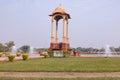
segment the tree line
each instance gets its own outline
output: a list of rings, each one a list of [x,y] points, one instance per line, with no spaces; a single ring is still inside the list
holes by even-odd
[[[10,52],[12,50],[12,46],[14,46],[15,45],[13,41],[8,41],[10,42],[4,43],[6,44],[0,43],[0,52]]]
[[[80,47],[76,47],[78,48],[72,48],[73,51],[86,52],[105,52],[105,48],[99,48],[101,49],[90,47],[86,48]],[[113,52],[120,52],[120,47],[110,47],[110,51]]]
[[[0,52],[11,52],[12,51],[12,47],[16,45],[15,44],[14,41],[9,41],[9,42],[2,44],[4,43],[0,43]],[[30,48],[30,46],[28,45],[24,45],[17,49],[17,52],[21,52],[25,53],[29,52]]]

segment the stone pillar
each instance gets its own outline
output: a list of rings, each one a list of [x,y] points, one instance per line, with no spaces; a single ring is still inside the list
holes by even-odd
[[[66,24],[66,43],[69,43],[68,31],[68,20],[65,21],[67,21]]]
[[[52,21],[51,24],[52,22],[51,27],[51,43],[54,43],[54,19],[52,17]]]
[[[56,21],[56,43],[58,43],[58,21]]]
[[[65,22],[65,18],[63,18],[63,38],[62,43],[66,43],[66,29]]]

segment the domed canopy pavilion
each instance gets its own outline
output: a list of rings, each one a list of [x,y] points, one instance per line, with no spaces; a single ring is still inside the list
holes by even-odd
[[[69,50],[70,48],[70,46],[68,34],[68,19],[70,19],[70,16],[66,11],[62,5],[59,5],[52,13],[52,14],[48,16],[51,16],[51,39],[50,46],[50,50]],[[58,33],[58,23],[60,19],[63,19],[63,33],[62,42],[59,42]],[[56,28],[56,34],[54,34],[54,22],[56,22],[56,26],[55,24]]]

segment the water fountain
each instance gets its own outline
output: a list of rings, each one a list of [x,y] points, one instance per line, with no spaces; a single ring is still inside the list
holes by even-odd
[[[95,52],[91,52],[87,54],[82,54],[79,56],[84,57],[120,57],[120,52],[116,52],[114,48],[113,46],[113,48],[108,45],[105,46],[103,51]]]
[[[34,48],[32,47],[30,47],[29,54],[33,54],[34,52]]]
[[[103,56],[107,57],[111,57],[112,55],[112,51],[111,53],[110,46],[108,45],[106,45],[105,50],[105,55]]]
[[[40,54],[36,54],[33,47],[30,47],[29,51],[29,55],[32,56],[38,56]]]
[[[16,46],[12,46],[12,48],[11,53],[16,54],[17,50]]]
[[[35,49],[32,47],[30,47],[29,52],[29,57],[30,59],[35,58],[40,58],[40,55],[35,53]]]

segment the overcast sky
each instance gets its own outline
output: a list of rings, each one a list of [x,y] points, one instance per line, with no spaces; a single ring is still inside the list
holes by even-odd
[[[48,16],[53,12],[55,8],[61,4],[71,16],[71,18],[69,21],[69,33],[70,43],[71,47],[95,47],[100,48],[105,46],[106,45],[114,46],[115,47],[119,47],[120,45],[120,0],[0,0],[0,41],[1,43],[5,43],[9,41],[14,41],[16,45],[18,47],[26,44],[35,47],[49,47],[51,31],[51,17]],[[62,36],[62,21],[60,21],[59,28],[59,38],[61,42]]]

